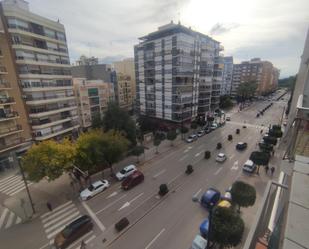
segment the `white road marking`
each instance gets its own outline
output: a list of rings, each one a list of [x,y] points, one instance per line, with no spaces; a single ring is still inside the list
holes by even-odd
[[[166,169],[162,169],[162,170],[157,173],[158,174],[153,175],[153,178],[155,178],[162,174],[166,171]]]
[[[215,175],[219,174],[219,173],[223,168],[224,167],[220,167],[214,174]]]
[[[18,224],[23,220],[19,217],[18,216],[15,224]]]
[[[59,210],[59,212],[52,214],[48,217],[44,219],[44,223],[48,224],[50,222],[49,220],[53,221],[55,217],[57,217],[59,214],[66,212],[64,215],[65,215],[76,210],[77,210],[73,203],[72,203],[69,205],[64,207],[63,209]],[[60,215],[60,217],[63,217],[61,216],[64,214]],[[53,223],[52,221],[51,223]]]
[[[236,154],[231,154],[233,155],[229,158],[232,159],[233,159],[235,155]]]
[[[42,249],[50,245],[51,244],[47,243],[46,244],[40,247],[39,249]]]
[[[10,227],[12,225],[14,216],[15,216],[13,212],[11,212],[8,218],[8,220],[5,227],[6,228]]]
[[[197,153],[196,152],[195,157],[197,157],[204,151],[201,151]]]
[[[179,176],[183,174],[184,173],[180,173],[173,178],[173,179],[168,182],[168,186],[170,184],[179,177]]]
[[[149,244],[145,247],[145,249],[149,249],[151,246],[159,237],[165,230],[165,228],[164,228],[152,239],[154,240],[151,240]]]
[[[198,149],[202,149],[204,145],[203,144],[197,147]]]
[[[46,213],[42,215],[41,214],[41,218],[45,218],[45,217],[53,215],[54,213],[66,206],[72,203],[72,201],[69,201],[65,203],[52,210],[51,212]]]
[[[124,194],[124,195],[120,197],[106,206],[102,209],[96,212],[96,214],[98,214],[102,212],[107,209],[113,205],[117,202],[124,198],[125,196],[126,198],[126,194]]]
[[[179,161],[183,161],[188,155],[185,155],[179,159]]]
[[[103,233],[106,228],[105,227],[97,217],[95,214],[89,207],[85,202],[82,202],[82,204],[89,214],[92,219],[94,220],[97,225],[101,230]]]
[[[105,198],[108,199],[118,194],[118,192],[116,191],[110,194],[110,195]]]
[[[3,226],[5,217],[6,217],[6,215],[9,211],[9,209],[5,208],[2,214],[1,213],[0,222],[0,228]]]
[[[139,195],[132,199],[132,200],[125,203],[117,210],[119,211],[131,205],[132,201],[133,202],[143,195],[145,193],[140,193]]]
[[[199,194],[202,190],[202,188],[198,190],[194,195],[194,196],[198,196]]]
[[[70,245],[70,246],[67,247],[67,249],[73,249],[71,248],[75,247],[75,249],[79,249],[81,248],[80,245],[82,240],[84,240],[85,244],[86,243],[85,238],[92,234],[92,235],[89,239],[93,237],[93,236],[97,237],[93,234],[95,232],[91,231],[81,237]]]
[[[67,215],[64,219],[61,215],[61,223],[65,223],[73,219],[78,216],[79,216],[79,211],[77,211],[73,213],[69,215]],[[49,226],[48,225],[50,225],[48,222],[47,226],[44,225],[44,227],[45,227],[49,227],[45,229],[46,233],[48,233],[55,229],[55,228],[59,226],[59,224],[57,223],[53,225]],[[58,221],[58,217],[57,220],[55,221]],[[53,219],[52,222],[54,222]]]
[[[237,162],[236,160],[231,168],[231,170],[237,170],[238,168],[238,159]]]

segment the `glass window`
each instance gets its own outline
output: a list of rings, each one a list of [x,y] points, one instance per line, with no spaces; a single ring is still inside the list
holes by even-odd
[[[51,38],[55,39],[56,37],[55,31],[52,30],[45,27],[44,26],[44,31],[45,35]]]
[[[60,32],[57,32],[57,36],[58,40],[65,41],[66,41],[64,33]]]

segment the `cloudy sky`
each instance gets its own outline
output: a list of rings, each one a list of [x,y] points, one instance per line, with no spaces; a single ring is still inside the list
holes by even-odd
[[[133,57],[133,45],[139,42],[137,38],[156,30],[158,26],[164,25],[172,20],[176,21],[180,20],[182,24],[189,26],[198,31],[209,35],[221,42],[225,49],[224,54],[233,55],[236,62],[256,57],[272,61],[281,71],[281,77],[288,76],[297,72],[307,30],[309,26],[309,0],[168,0],[29,0],[31,11],[54,20],[58,19],[65,25],[71,60],[74,61],[82,54],[94,56],[111,60],[126,57]]]

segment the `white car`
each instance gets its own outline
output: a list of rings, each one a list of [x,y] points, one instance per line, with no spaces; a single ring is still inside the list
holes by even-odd
[[[199,137],[203,137],[201,136],[205,135],[205,131],[203,130],[201,130],[197,132],[197,136]]]
[[[243,171],[250,173],[253,173],[255,171],[256,167],[256,166],[253,161],[249,160],[247,160],[243,166]]]
[[[197,140],[198,136],[197,138],[197,135],[193,134],[189,136],[186,140],[189,144],[190,143],[196,140]]]
[[[219,153],[216,158],[216,161],[219,162],[224,162],[227,158],[225,154],[223,153]]]
[[[135,165],[130,165],[123,168],[123,169],[116,174],[116,178],[120,181],[127,177],[136,171],[137,169]]]
[[[211,123],[210,129],[213,130],[217,129],[218,127],[219,126],[215,123],[213,123],[212,125]]]
[[[84,190],[80,193],[80,197],[83,201],[88,200],[97,194],[103,191],[109,187],[110,185],[108,181],[106,180],[99,180],[91,184],[88,188]]]
[[[225,120],[227,121],[231,121],[231,117],[227,115]]]

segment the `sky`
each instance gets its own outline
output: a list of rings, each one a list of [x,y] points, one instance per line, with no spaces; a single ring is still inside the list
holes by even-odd
[[[70,56],[73,63],[80,55],[93,56],[100,58],[105,61],[111,61],[134,56],[133,46],[139,42],[138,38],[156,30],[160,26],[168,23],[173,20],[200,32],[210,36],[220,42],[225,47],[224,54],[228,56],[233,55],[235,63],[257,57],[270,61],[281,70],[280,79],[297,73],[307,31],[309,27],[309,0],[179,0],[38,0],[28,0],[32,12],[54,20],[59,20],[65,26]]]

